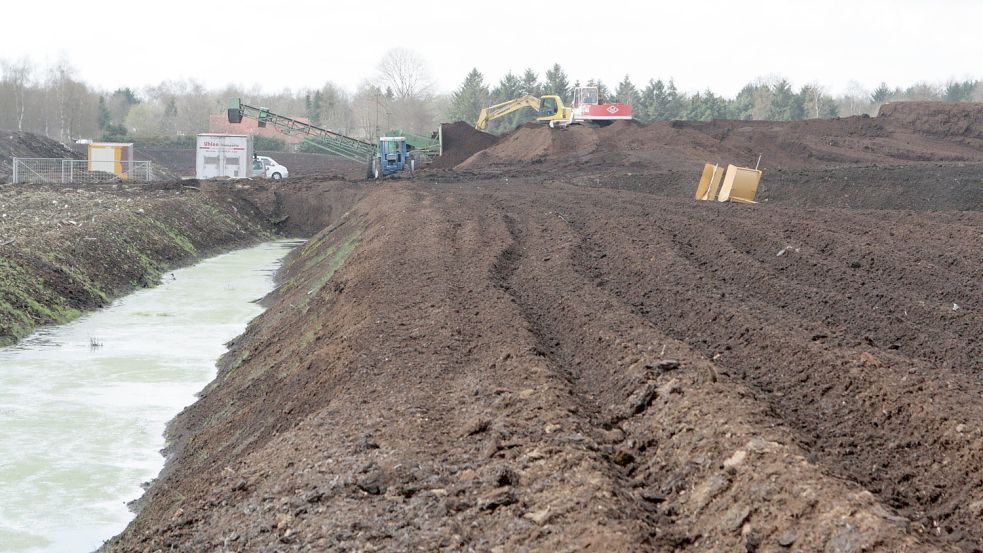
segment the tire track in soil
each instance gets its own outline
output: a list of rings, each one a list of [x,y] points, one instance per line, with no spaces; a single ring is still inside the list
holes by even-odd
[[[757,280],[775,279],[767,253],[741,254],[739,245],[754,240],[713,241],[705,233],[731,224],[723,213],[758,221],[767,229],[787,228],[851,245],[835,225],[863,225],[857,217],[830,209],[828,226],[796,221],[794,210],[739,210],[628,193],[517,180],[455,184],[399,183],[370,191],[351,212],[350,228],[314,239],[306,256],[296,256],[273,306],[237,341],[222,375],[180,419],[194,443],[180,452],[173,471],[151,487],[142,512],[110,550],[265,550],[688,551],[949,551],[979,542],[969,526],[982,442],[973,417],[963,433],[952,428],[966,416],[976,417],[966,372],[935,369],[898,351],[851,345],[859,327],[855,320],[843,323],[844,346],[811,340],[812,327],[822,328],[823,312],[811,317],[800,300],[765,291],[758,295],[719,270],[745,271]],[[835,291],[819,264],[764,285]],[[930,507],[964,535],[934,536],[935,528],[897,516],[889,501],[897,500],[908,517]],[[322,288],[329,254],[357,226],[358,248]],[[971,234],[947,251],[964,277],[970,276]],[[705,259],[723,248],[734,267],[717,267]],[[880,252],[894,265],[901,235]],[[899,280],[901,291],[925,286],[921,277]],[[867,292],[849,279],[844,285],[863,302]],[[876,356],[878,366],[854,361],[862,352]],[[828,266],[845,250],[832,248]]]
[[[520,276],[528,250],[522,226],[510,212],[511,206],[507,207],[499,200],[495,204],[512,240],[501,252],[493,268],[491,280],[513,300],[536,344],[536,354],[542,356],[550,372],[563,383],[573,404],[568,410],[577,420],[575,428],[580,430],[574,439],[593,452],[592,459],[604,481],[606,493],[618,499],[616,511],[618,519],[627,519],[629,528],[615,530],[635,546],[622,549],[615,546],[615,550],[632,550],[654,546],[658,516],[653,506],[618,491],[629,489],[624,469],[610,460],[611,447],[602,445],[620,437],[612,425],[603,423],[604,414],[596,396],[582,381],[574,365],[579,363],[568,355],[561,338],[542,316],[532,301]]]
[[[699,389],[716,380],[715,369],[683,345],[660,334],[621,300],[593,284],[576,269],[580,235],[564,215],[537,203],[535,211],[498,204],[513,240],[496,261],[496,280],[515,300],[551,367],[569,384],[582,408],[580,414],[596,434],[622,437],[605,454],[613,482],[621,489],[621,515],[637,519],[637,526],[656,547],[668,549],[705,551],[737,546],[753,549],[762,543],[799,541],[802,546],[845,551],[873,535],[900,551],[909,545],[893,531],[882,528],[885,520],[869,512],[890,516],[883,507],[869,504],[852,508],[866,515],[857,536],[838,534],[823,516],[837,510],[827,505],[804,507],[770,496],[776,511],[747,506],[746,499],[760,494],[761,484],[736,472],[719,474],[707,459],[706,443],[735,444],[712,452],[718,460],[748,454],[744,443],[758,444],[750,449],[761,456],[747,464],[768,474],[775,460],[768,455],[781,449],[786,460],[790,454],[778,444],[791,442],[789,437],[770,432],[778,441],[761,442],[760,429],[777,426],[760,408],[733,409],[728,416],[733,426],[721,425],[712,440],[704,435],[687,444],[685,424],[673,428],[668,420],[682,412],[687,422],[712,426],[708,413]],[[785,474],[815,486],[803,495],[826,494],[836,487],[804,462]],[[660,369],[666,350],[688,361],[686,370]],[[789,526],[809,527],[815,531],[798,536]],[[717,495],[729,486],[731,495],[712,504]],[[835,497],[855,501],[848,490],[841,490]],[[682,395],[687,388],[687,401],[673,401],[674,395]],[[731,389],[722,385],[716,393],[728,396]],[[761,443],[767,443],[776,449],[766,453]],[[783,517],[791,512],[796,520],[791,524]],[[657,397],[662,409],[649,408]],[[671,370],[678,378],[670,378],[661,372]],[[694,501],[687,500],[687,491],[693,491]],[[733,398],[720,398],[723,406]],[[661,354],[652,352],[661,343]],[[663,435],[651,430],[662,427]]]
[[[957,371],[934,367],[917,358],[871,346],[839,346],[812,340],[806,328],[787,325],[795,318],[784,313],[787,308],[803,316],[820,306],[799,304],[795,295],[772,294],[768,282],[772,275],[734,249],[711,246],[723,240],[712,233],[694,234],[699,229],[691,221],[702,215],[695,209],[675,205],[668,209],[655,206],[650,231],[629,233],[607,227],[601,232],[594,221],[580,226],[580,256],[584,272],[661,330],[703,351],[726,371],[747,382],[799,436],[804,448],[834,474],[859,483],[913,520],[921,532],[943,536],[966,551],[978,551],[983,531],[978,525],[979,497],[983,482],[977,471],[981,463],[980,438],[954,431],[952,427],[979,428],[981,389],[971,367]],[[605,263],[614,245],[628,243],[642,235],[648,241],[641,252]],[[650,271],[635,260],[666,254],[671,259]],[[726,233],[731,227],[728,216],[714,221]],[[633,221],[640,211],[621,204],[621,208]],[[822,285],[825,275],[815,273],[812,285]],[[874,355],[868,363],[858,362],[866,353]],[[932,354],[943,359],[949,346]],[[861,329],[878,321],[860,321]],[[762,292],[748,283],[765,284]],[[821,308],[813,318],[822,320]],[[703,286],[697,294],[694,283]],[[642,306],[636,299],[647,298]]]
[[[983,327],[979,314],[971,311],[960,317],[939,317],[952,304],[983,305],[983,294],[978,283],[983,277],[983,271],[946,275],[947,291],[926,295],[923,291],[938,288],[939,275],[947,271],[940,264],[922,260],[933,255],[940,256],[935,246],[927,248],[904,241],[888,242],[895,232],[911,235],[917,232],[899,225],[884,236],[870,236],[871,230],[860,233],[869,237],[865,252],[857,252],[854,247],[838,248],[839,240],[849,241],[849,233],[831,240],[846,224],[833,226],[806,214],[803,218],[813,227],[820,226],[816,235],[826,237],[824,245],[809,247],[807,238],[814,238],[810,228],[783,230],[779,239],[777,225],[767,225],[727,216],[727,224],[732,232],[709,235],[711,243],[692,247],[682,243],[680,248],[695,264],[706,266],[708,272],[727,274],[734,287],[750,287],[763,278],[771,282],[782,282],[783,286],[756,287],[755,292],[766,296],[770,305],[780,304],[785,297],[796,296],[798,301],[787,306],[803,319],[814,313],[823,313],[827,340],[839,338],[841,347],[846,345],[836,327],[850,323],[852,334],[891,350],[951,369],[962,368],[972,375],[983,377],[983,343],[965,342],[960,337],[978,333]],[[868,245],[874,243],[887,247],[891,256],[901,258],[894,266],[876,267],[881,257]],[[729,272],[728,268],[739,258],[754,261],[755,273]],[[848,264],[851,259],[863,260],[869,270],[860,271]],[[960,257],[950,252],[946,266],[958,265]],[[820,273],[827,275],[822,287],[810,282]],[[850,294],[850,288],[864,288],[865,296]],[[775,255],[760,256],[762,252],[783,252],[784,260]],[[672,226],[680,224],[679,217],[670,216]],[[866,317],[855,320],[855,313],[866,311]],[[902,277],[905,287],[900,289],[896,284]],[[903,266],[903,277],[898,273],[897,266]],[[937,344],[948,344],[947,348],[940,350]],[[926,299],[937,307],[927,307]]]

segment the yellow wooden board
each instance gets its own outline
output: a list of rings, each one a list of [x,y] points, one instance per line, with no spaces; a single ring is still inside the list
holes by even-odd
[[[754,199],[763,173],[759,170],[728,165],[717,200],[722,202],[727,201],[732,201],[744,203],[755,203]]]
[[[700,200],[711,200],[715,197],[724,172],[718,165],[706,163],[695,195],[695,199]]]

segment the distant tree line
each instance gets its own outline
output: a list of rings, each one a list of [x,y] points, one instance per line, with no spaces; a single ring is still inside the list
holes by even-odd
[[[650,78],[643,86],[637,86],[627,75],[612,90],[598,78],[590,78],[582,82],[586,86],[597,86],[604,101],[631,103],[635,119],[645,122],[661,120],[704,120],[721,119],[786,121],[867,114],[874,115],[882,104],[892,101],[983,101],[983,81],[971,80],[950,82],[944,85],[917,84],[907,88],[890,88],[884,83],[874,91],[867,91],[854,82],[843,95],[833,96],[820,84],[812,83],[796,88],[785,78],[760,79],[744,86],[734,98],[726,98],[709,90],[688,94],[680,91],[673,79]],[[526,95],[559,95],[564,102],[572,100],[572,89],[582,85],[580,80],[572,81],[559,64],[555,64],[540,77],[533,69],[525,69],[521,75],[509,71],[496,85],[487,83],[478,68],[472,69],[451,96],[449,115],[454,120],[475,121],[482,108]],[[531,110],[522,110],[493,121],[489,127],[492,132],[505,132],[537,117]]]
[[[66,59],[49,66],[39,66],[26,59],[13,61],[0,58],[0,129],[39,133],[66,143],[81,138],[138,142],[155,145],[181,147],[190,143],[187,137],[209,130],[209,115],[225,115],[229,97],[239,97],[249,104],[265,107],[283,115],[308,118],[311,122],[348,135],[370,138],[393,129],[429,135],[439,123],[445,111],[446,95],[435,95],[432,79],[424,61],[411,50],[396,49],[387,53],[372,76],[352,93],[329,81],[317,89],[291,90],[269,93],[256,87],[247,89],[231,86],[220,89],[208,89],[196,80],[168,81],[139,89],[125,87],[114,90],[100,90],[85,83]],[[273,141],[262,145],[272,149],[283,146]]]
[[[81,138],[127,141],[182,147],[193,143],[192,135],[209,130],[209,115],[225,115],[229,97],[241,97],[249,104],[267,107],[282,115],[307,117],[311,122],[348,135],[370,139],[391,130],[428,135],[441,121],[475,121],[481,108],[521,96],[556,94],[569,103],[574,86],[597,85],[603,98],[632,104],[635,117],[644,122],[679,119],[706,120],[718,118],[783,120],[873,114],[884,102],[904,100],[955,101],[983,101],[983,81],[967,80],[937,85],[922,83],[905,88],[891,87],[884,83],[871,92],[854,83],[844,94],[834,96],[816,82],[795,88],[783,78],[760,79],[745,86],[733,99],[709,91],[683,93],[673,79],[654,78],[638,85],[627,76],[612,88],[597,78],[573,80],[558,63],[541,74],[532,69],[507,73],[496,84],[488,83],[477,68],[468,73],[458,88],[449,94],[437,94],[427,63],[411,50],[399,48],[386,52],[371,76],[352,92],[330,81],[317,88],[268,93],[257,87],[246,89],[233,86],[211,90],[195,80],[164,81],[155,86],[101,90],[86,83],[68,61],[62,60],[43,67],[26,60],[0,60],[0,129],[19,130],[42,134],[66,143]],[[537,117],[532,110],[521,110],[493,122],[490,130],[502,133]],[[268,142],[264,149],[280,149],[282,144]]]

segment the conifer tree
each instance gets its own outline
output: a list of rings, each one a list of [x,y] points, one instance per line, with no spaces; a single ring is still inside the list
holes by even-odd
[[[891,95],[892,91],[888,87],[884,81],[878,87],[872,94],[871,97],[874,102],[879,105],[885,103]]]
[[[598,100],[601,102],[611,102],[611,97],[610,92],[608,88],[600,79],[593,78],[588,80],[585,86],[598,88]]]
[[[730,104],[728,112],[728,116],[733,119],[742,120],[748,120],[752,119],[755,102],[755,85],[749,83],[745,85]]]
[[[105,97],[100,95],[98,100],[97,113],[97,125],[100,131],[106,131],[111,123],[111,115],[106,103]]]
[[[801,96],[793,92],[790,84],[787,80],[783,79],[774,86],[773,95],[768,112],[768,119],[772,120],[785,121],[801,120],[804,116],[804,108]]]
[[[322,118],[322,94],[320,90],[316,90],[311,101],[311,107],[310,122],[315,125],[320,125]]]
[[[527,95],[540,96],[542,91],[542,87],[539,82],[538,74],[530,68],[527,68],[524,72],[522,78],[522,94]]]
[[[616,102],[630,104],[633,108],[640,107],[641,101],[641,96],[638,90],[627,75],[625,77],[618,85],[613,100]]]
[[[490,97],[489,87],[484,83],[483,76],[475,67],[469,73],[462,84],[452,95],[449,114],[452,119],[472,123],[476,120],[482,108],[487,107]]]
[[[500,80],[498,85],[492,90],[490,104],[496,104],[515,99],[523,96],[523,81],[515,74],[510,71]],[[519,110],[499,118],[491,122],[492,132],[499,133],[506,132],[511,130],[523,122],[529,120],[530,115],[535,115],[534,111],[526,109]]]
[[[666,120],[670,118],[670,97],[665,85],[661,79],[649,83],[652,89],[652,95],[653,101],[649,108],[648,116],[649,120]]]
[[[666,106],[664,115],[661,119],[673,120],[682,118],[685,106],[685,99],[678,91],[673,79],[670,79],[665,95],[666,99]]]
[[[552,68],[546,71],[545,76],[546,81],[543,88],[543,94],[557,95],[566,102],[569,100],[570,88],[568,77],[559,64],[555,63]]]

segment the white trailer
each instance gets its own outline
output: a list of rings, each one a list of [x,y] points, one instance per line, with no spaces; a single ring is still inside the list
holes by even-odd
[[[222,178],[242,178],[251,177],[253,160],[252,143],[248,135],[240,135],[213,133],[197,134],[196,173],[196,178],[201,179]]]

